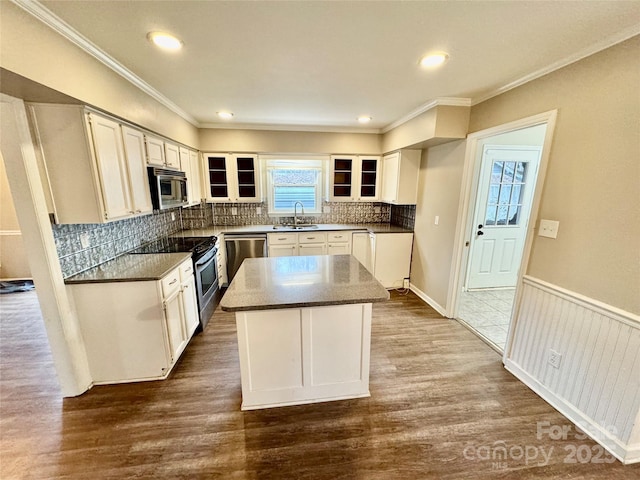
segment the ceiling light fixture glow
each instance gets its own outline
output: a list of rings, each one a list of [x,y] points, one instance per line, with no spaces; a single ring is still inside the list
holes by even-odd
[[[447,53],[441,52],[429,54],[423,57],[420,61],[420,66],[427,68],[431,68],[439,66],[443,64],[448,60],[449,56]]]
[[[220,118],[225,119],[231,119],[234,115],[233,113],[225,111],[220,111],[216,113]]]
[[[161,32],[150,32],[147,36],[150,41],[159,47],[164,49],[173,51],[178,50],[183,47],[183,42],[179,39],[169,34]]]
[[[373,117],[364,115],[359,117],[358,118],[358,122],[363,123],[368,123],[373,119],[371,118]]]

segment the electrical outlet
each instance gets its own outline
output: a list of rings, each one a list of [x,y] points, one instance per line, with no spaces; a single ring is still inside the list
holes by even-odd
[[[256,213],[257,215],[261,215],[262,213],[262,208],[260,207],[256,207]]]
[[[381,207],[376,206],[375,208],[374,206],[374,213],[381,213]]]
[[[90,237],[89,233],[85,232],[84,232],[80,234],[80,242],[83,249],[89,248],[90,244]]]
[[[232,207],[231,210],[231,214],[235,216],[236,215],[238,214],[238,210],[237,207]]]
[[[558,231],[559,225],[559,221],[547,220],[541,219],[540,222],[538,235],[541,236],[551,238],[557,238]]]
[[[175,212],[171,212],[171,220],[174,221],[176,220],[176,217]]]
[[[409,289],[410,287],[410,282],[409,278],[405,278],[403,281],[403,288],[405,289]]]
[[[437,225],[435,226],[439,225],[439,215],[436,215],[434,221],[434,225]]]
[[[328,206],[323,206],[323,213],[329,213],[331,212],[331,208]]]
[[[552,366],[557,369],[559,369],[561,363],[562,355],[556,351],[550,348],[549,352],[549,356],[548,363]]]

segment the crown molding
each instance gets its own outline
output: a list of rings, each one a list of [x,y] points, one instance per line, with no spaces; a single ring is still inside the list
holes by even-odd
[[[471,98],[444,97],[432,100],[426,103],[385,127],[381,129],[381,133],[386,133],[390,131],[433,108],[439,106],[456,106],[471,107]]]
[[[121,76],[142,91],[196,127],[200,126],[198,121],[127,68],[109,55],[41,4],[36,0],[10,0],[15,4],[90,55]]]
[[[344,133],[367,134],[382,134],[381,129],[369,128],[348,127],[328,126],[317,125],[269,124],[237,123],[201,123],[200,128],[221,129],[248,130],[292,131],[326,133]]]
[[[585,58],[606,49],[640,34],[640,23],[639,23],[606,38],[582,50],[516,80],[473,99],[471,105],[474,106],[487,100],[539,78]]]

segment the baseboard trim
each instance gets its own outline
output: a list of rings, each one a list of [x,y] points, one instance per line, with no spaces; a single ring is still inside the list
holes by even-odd
[[[441,315],[448,318],[451,318],[447,313],[446,309],[437,302],[430,297],[424,292],[415,286],[414,284],[410,283],[410,290],[414,293],[421,299],[433,308]]]
[[[622,443],[590,418],[560,397],[556,395],[534,378],[526,372],[510,359],[507,359],[504,365],[506,369],[549,404],[570,421],[579,427],[597,443],[604,447],[605,449],[624,464],[630,464],[640,461],[640,446],[635,445],[631,447]],[[588,427],[588,431],[581,427],[582,426]]]

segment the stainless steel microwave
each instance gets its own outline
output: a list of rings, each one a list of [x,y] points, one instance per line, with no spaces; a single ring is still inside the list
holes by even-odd
[[[154,209],[162,210],[188,205],[187,190],[187,181],[185,173],[180,171],[175,171],[152,167],[148,167],[148,172],[150,184],[150,191]]]

